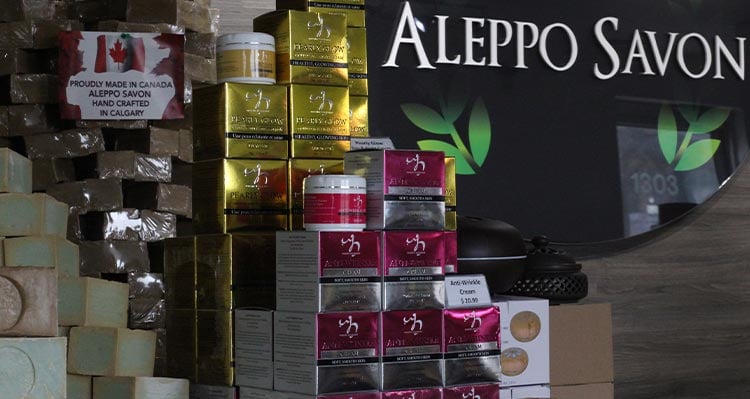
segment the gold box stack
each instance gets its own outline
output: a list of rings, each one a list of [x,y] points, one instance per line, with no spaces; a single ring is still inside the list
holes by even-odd
[[[338,14],[346,15],[348,27],[366,27],[365,16],[365,0],[328,0],[324,2],[320,1],[300,0],[276,0],[277,9],[292,9],[323,13]]]
[[[350,148],[349,109],[349,101],[348,88],[344,87],[301,85],[293,84],[289,87],[290,108],[289,114],[291,141],[291,158],[315,158],[340,159]]]
[[[445,230],[453,231],[457,230],[457,207],[456,184],[456,167],[455,163],[456,161],[455,157],[450,157],[446,156],[445,161]]]

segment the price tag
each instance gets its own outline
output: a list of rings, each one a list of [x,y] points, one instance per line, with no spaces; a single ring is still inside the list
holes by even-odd
[[[486,280],[484,275],[451,275],[445,277],[446,307],[450,309],[463,308],[485,307],[492,305]]]
[[[380,150],[395,149],[395,148],[390,138],[351,138],[350,140],[351,150]]]

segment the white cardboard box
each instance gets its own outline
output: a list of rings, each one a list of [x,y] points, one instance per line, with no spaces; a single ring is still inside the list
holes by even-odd
[[[257,388],[270,391],[273,387],[273,311],[263,310],[238,309],[234,311],[235,343],[235,382],[237,386]]]

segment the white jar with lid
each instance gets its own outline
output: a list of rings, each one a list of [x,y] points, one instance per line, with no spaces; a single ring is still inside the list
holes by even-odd
[[[309,231],[361,231],[365,229],[367,220],[366,215],[366,181],[363,177],[351,175],[313,175],[304,179],[304,228]]]
[[[266,84],[276,84],[275,38],[271,35],[257,32],[247,32],[221,35],[217,40],[217,73],[219,82],[232,82]]]

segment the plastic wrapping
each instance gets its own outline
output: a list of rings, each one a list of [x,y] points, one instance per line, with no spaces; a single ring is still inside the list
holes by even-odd
[[[58,102],[57,93],[57,76],[50,74],[15,74],[10,76],[10,101],[16,104],[54,104]]]
[[[89,200],[84,194],[84,182],[70,182],[49,186],[46,190],[47,194],[51,196],[57,200],[66,204],[71,208],[75,209],[79,213],[84,213],[88,211],[89,205]]]
[[[205,58],[212,59],[216,59],[216,45],[217,35],[214,33],[207,33],[187,32],[185,38],[185,53],[193,54]]]
[[[99,277],[101,273],[120,273],[132,271],[139,272],[149,272],[150,266],[147,246],[145,242],[133,241],[82,241],[79,245],[81,262],[80,271],[82,276]]]
[[[75,7],[75,3],[71,0],[58,0],[53,2],[53,12],[52,19],[59,20],[75,19],[77,16]]]
[[[97,30],[104,32],[140,32],[165,33],[184,34],[185,32],[184,28],[176,25],[161,23],[151,24],[147,23],[127,22],[116,20],[107,20],[101,21],[97,24]]]
[[[83,237],[80,226],[80,216],[83,212],[76,208],[70,206],[69,211],[67,229],[67,239],[72,242],[78,244],[82,241]],[[94,277],[98,277],[98,273],[97,275]]]
[[[54,2],[51,0],[4,0],[3,5],[0,9],[0,21],[22,21],[28,19],[51,19],[54,14]]]
[[[135,159],[135,180],[143,182],[151,181],[160,182],[171,182],[172,166],[171,157],[154,156],[146,154],[141,154],[137,153]]]
[[[30,159],[45,158],[72,158],[85,156],[97,152],[104,151],[104,139],[100,129],[72,129],[57,133],[49,134],[43,134],[25,137],[27,154]]]
[[[17,49],[0,49],[0,76],[23,73],[51,73],[55,71],[51,68],[54,64],[51,60],[55,55],[53,51],[40,51]]]
[[[141,213],[141,222],[140,239],[146,242],[151,242],[160,241],[169,238],[173,238],[177,236],[177,218],[174,214],[163,212],[156,212],[148,210],[143,210]]]
[[[57,47],[57,36],[60,31],[73,30],[83,30],[83,24],[76,20],[29,20],[25,21],[0,24],[0,48],[14,48],[37,49],[52,48]]]
[[[125,19],[127,3],[127,0],[77,0],[75,4],[75,10],[77,19],[89,23],[107,19]]]
[[[117,178],[107,178],[105,179],[88,179],[84,181],[84,195],[88,201],[88,211],[113,211],[124,207],[124,199],[121,180]]]
[[[179,129],[179,146],[178,157],[181,161],[192,163],[194,160],[194,155],[193,132],[191,129]]]
[[[127,19],[129,22],[152,23],[165,23],[182,26],[191,31],[207,33],[216,32],[218,27],[215,22],[216,16],[208,7],[198,2],[183,0],[129,0],[127,10]]]
[[[184,56],[184,65],[185,79],[199,82],[215,84],[217,80],[216,60],[201,57],[193,54],[185,53]]]
[[[0,137],[9,136],[9,114],[7,106],[0,106]]]
[[[133,329],[152,330],[166,327],[166,309],[164,299],[144,298],[138,298],[129,300],[128,328]]]
[[[151,127],[146,130],[140,131],[111,132],[113,133],[104,135],[107,142],[107,147],[115,151],[126,151],[128,150],[160,156],[167,156],[178,157],[180,146],[180,132],[176,130],[165,129],[156,127]]]
[[[72,160],[59,158],[58,159],[44,158],[40,158],[33,161],[32,174],[32,183],[33,191],[44,191],[58,183],[75,181],[75,173]]]
[[[129,288],[129,299],[141,299],[148,298],[154,300],[163,299],[165,292],[164,290],[163,275],[159,273],[148,273],[131,271],[124,273],[101,273],[101,278],[106,280],[119,282],[128,284]]]
[[[79,216],[83,238],[87,240],[129,240],[136,241],[140,240],[141,224],[140,212],[135,209],[124,209],[119,211],[101,212],[92,212]]]
[[[12,105],[7,107],[8,111],[8,134],[15,136],[25,136],[33,134],[54,132],[58,130],[61,123],[59,119],[59,112],[56,106],[40,104],[25,104],[23,105]]]
[[[125,206],[129,208],[146,209],[173,213],[177,215],[188,217],[192,217],[192,191],[189,187],[172,184],[156,183],[136,183],[126,188],[125,193]]]
[[[104,120],[100,121],[84,120],[76,120],[76,126],[80,128],[101,128],[124,129],[132,130],[139,129],[144,129],[148,127],[148,121],[144,120]]]

